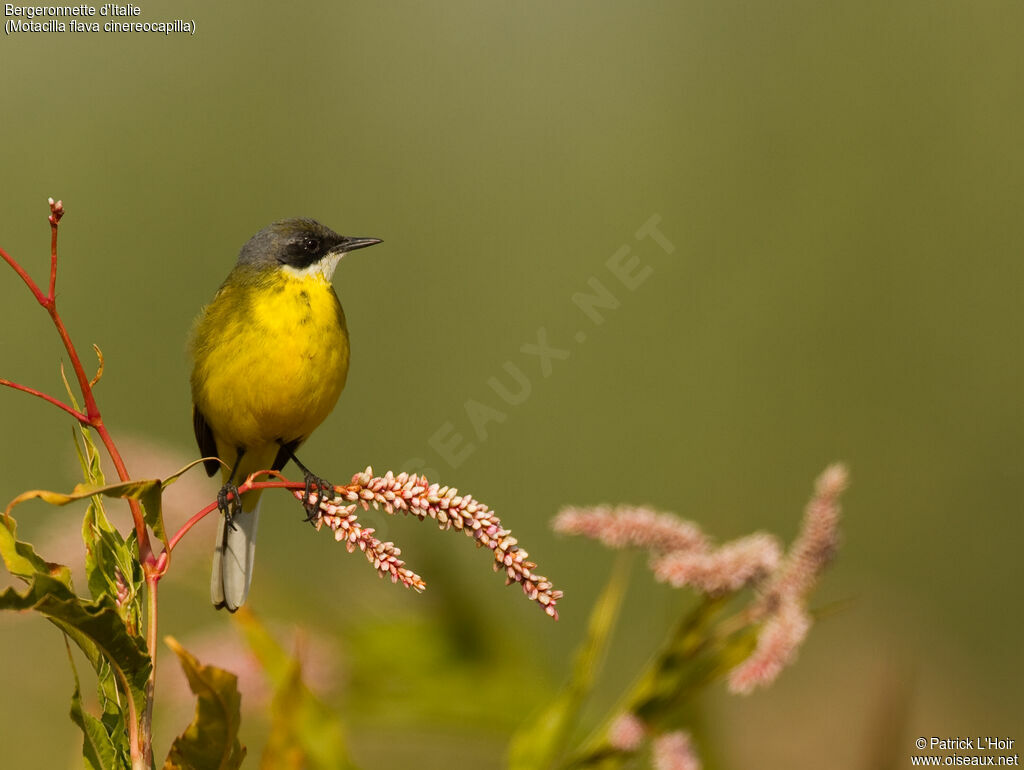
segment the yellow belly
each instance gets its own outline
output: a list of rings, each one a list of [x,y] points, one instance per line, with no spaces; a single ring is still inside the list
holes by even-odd
[[[192,379],[193,399],[215,435],[222,460],[232,462],[235,448],[242,448],[263,460],[262,468],[270,465],[278,444],[304,440],[331,412],[344,386],[349,362],[348,335],[342,310],[331,284],[318,274],[302,278],[275,271],[271,275],[257,277],[232,274],[198,320],[192,339],[194,366]]]

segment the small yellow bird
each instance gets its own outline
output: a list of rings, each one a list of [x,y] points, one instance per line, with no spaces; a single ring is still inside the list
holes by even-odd
[[[221,468],[224,485],[218,497],[222,514],[214,554],[210,593],[214,606],[234,612],[244,603],[251,585],[260,491],[250,491],[239,501],[236,487],[255,471],[282,468],[292,458],[305,474],[307,483],[320,483],[293,454],[332,410],[344,386],[349,366],[349,342],[344,312],[331,283],[337,263],[346,253],[382,242],[378,239],[343,237],[312,219],[289,219],[273,223],[253,236],[241,250],[235,267],[197,319],[191,335],[193,424],[201,455],[220,458],[227,466],[210,459],[204,464],[209,476]]]

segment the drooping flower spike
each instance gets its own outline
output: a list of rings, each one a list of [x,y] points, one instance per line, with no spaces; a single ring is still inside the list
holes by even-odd
[[[333,497],[320,500],[312,493],[309,502],[316,507],[313,523],[318,529],[325,526],[333,530],[338,541],[344,541],[349,552],[360,549],[379,573],[418,591],[424,590],[426,584],[416,573],[406,568],[394,543],[381,541],[375,537],[373,528],[361,528],[355,512],[358,505],[367,510],[371,507],[392,514],[400,512],[421,519],[432,518],[442,530],[455,529],[474,539],[478,547],[486,547],[494,554],[493,568],[505,574],[506,584],[519,583],[529,599],[536,602],[548,615],[557,620],[557,602],[563,595],[548,579],[533,572],[537,565],[528,559],[528,554],[489,508],[469,495],[460,495],[456,488],[432,484],[423,475],[387,472],[384,476],[374,476],[371,467],[354,476],[350,484],[335,486]],[[305,501],[305,491],[297,490],[293,493],[300,500]]]

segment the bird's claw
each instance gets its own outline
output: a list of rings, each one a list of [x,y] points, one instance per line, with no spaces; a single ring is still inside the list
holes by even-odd
[[[220,512],[224,515],[227,526],[232,530],[237,529],[233,521],[235,517],[242,512],[240,496],[237,486],[229,482],[220,488],[217,497],[217,505]]]
[[[320,504],[325,499],[329,499],[334,493],[334,486],[327,481],[307,471],[305,475],[305,488],[302,501],[307,514],[305,521],[315,524],[320,515]],[[311,498],[315,493],[316,501],[312,503]]]

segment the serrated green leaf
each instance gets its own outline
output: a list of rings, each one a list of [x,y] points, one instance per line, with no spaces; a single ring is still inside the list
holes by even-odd
[[[68,647],[68,654],[74,678],[75,686],[71,701],[70,718],[83,732],[83,757],[88,770],[117,770],[116,750],[104,724],[82,709],[80,683],[71,653],[70,647]]]
[[[47,574],[37,573],[27,589],[21,594],[11,587],[0,593],[0,609],[25,610],[37,611],[68,632],[70,638],[80,646],[95,666],[101,666],[104,659],[119,674],[120,687],[129,689],[138,709],[143,708],[145,700],[144,690],[151,666],[143,637],[129,635],[119,614],[109,598],[88,602],[75,595],[65,583]]]
[[[27,583],[31,581],[36,574],[46,574],[61,582],[71,591],[72,583],[70,571],[67,566],[47,561],[37,554],[31,544],[16,539],[17,522],[13,517],[5,516],[0,521],[0,556],[9,572]]]
[[[129,766],[130,747],[127,727],[130,721],[130,711],[127,706],[127,696],[123,694],[117,671],[89,638],[76,629],[51,619],[54,624],[83,651],[97,676],[97,690],[102,713],[100,721],[119,757],[114,766],[120,768]]]
[[[89,590],[93,598],[97,599],[104,595],[115,597],[120,592],[119,580],[127,594],[124,601],[118,603],[118,610],[129,628],[139,628],[141,623],[143,574],[139,564],[137,546],[134,529],[126,541],[107,519],[97,497],[93,497],[83,519],[82,536],[85,547],[85,566]]]
[[[202,463],[202,458],[188,464],[165,479],[145,482],[146,486],[129,494],[119,495],[120,496],[138,499],[142,506],[144,520],[154,533],[167,547],[169,543],[162,515],[162,492],[191,468]]]
[[[130,713],[125,707],[125,697],[121,694],[115,671],[93,642],[78,630],[53,622],[64,632],[66,645],[70,637],[83,652],[97,675],[97,688],[102,714],[100,722],[118,758],[114,761],[113,768],[129,767],[130,746],[127,729]],[[69,659],[75,680],[76,691],[80,690],[78,674],[69,650]]]
[[[627,584],[631,556],[625,553],[619,555],[610,576],[589,617],[586,637],[577,649],[573,669],[569,680],[553,701],[529,718],[515,733],[509,745],[508,766],[511,770],[536,770],[551,767],[563,752],[587,697],[591,691],[612,635]]]
[[[101,485],[87,483],[79,484],[69,493],[62,493],[45,490],[31,490],[21,493],[8,504],[4,515],[8,515],[15,506],[32,499],[41,499],[49,504],[61,506],[89,497],[100,495],[109,497],[135,499],[141,503],[145,522],[163,542],[167,544],[167,537],[162,517],[161,504],[162,482],[158,479],[134,480]]]
[[[115,595],[117,590],[116,570],[118,566],[117,551],[123,548],[124,544],[120,535],[108,521],[102,508],[91,502],[83,518],[82,535],[86,551],[85,556],[85,564],[88,586],[94,599],[104,594]]]
[[[51,621],[82,650],[97,676],[97,688],[103,715],[102,719],[110,735],[114,735],[118,728],[126,737],[127,711],[125,704],[125,698],[120,689],[117,673],[98,648],[86,635],[76,629],[55,621]]]
[[[158,480],[154,482],[147,482],[147,486],[139,491],[138,498],[142,506],[144,519],[146,523],[153,531],[156,536],[168,547],[168,539],[162,516],[162,492],[164,484]],[[130,497],[135,495],[126,495]]]
[[[198,697],[194,722],[174,741],[163,770],[234,770],[239,767],[246,754],[238,739],[241,697],[237,688],[237,676],[214,666],[202,665],[173,638],[167,637],[165,641],[178,657],[193,693]]]
[[[331,770],[355,767],[348,756],[341,716],[315,696],[303,681],[300,661],[288,654],[249,610],[244,607],[233,618],[241,627],[247,642],[273,686],[274,692],[271,708],[271,728],[260,766],[266,770],[311,768],[315,770]]]
[[[85,551],[85,564],[88,588],[92,597],[97,598],[104,594],[115,596],[119,593],[118,576],[130,590],[129,599],[119,605],[120,614],[131,627],[138,627],[138,616],[141,610],[138,594],[141,573],[133,544],[126,544],[124,538],[110,523],[106,516],[102,496],[98,494],[92,496],[83,518],[82,535]],[[99,454],[93,442],[88,428],[79,426],[72,430],[73,441],[86,483],[100,489],[105,485]]]

